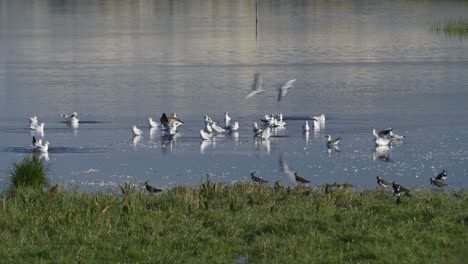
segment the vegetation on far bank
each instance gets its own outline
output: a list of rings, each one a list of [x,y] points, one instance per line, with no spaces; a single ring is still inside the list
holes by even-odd
[[[468,37],[468,19],[466,18],[460,18],[456,19],[450,19],[443,23],[437,23],[433,25],[432,24],[431,30],[434,32],[438,33],[442,33],[450,37]]]
[[[50,192],[30,188],[17,190],[14,194],[3,196],[0,217],[0,258],[3,262],[20,263],[259,263],[333,263],[356,262],[391,263],[463,263],[468,255],[468,192],[420,191],[414,192],[411,197],[403,196],[399,206],[391,191],[373,190],[358,192],[343,188],[329,189],[312,189],[300,186],[293,189],[281,188],[275,190],[267,186],[242,183],[227,187],[208,181],[197,187],[178,187],[155,195],[138,190],[128,185],[122,186],[122,194],[96,194],[60,191],[56,188]]]

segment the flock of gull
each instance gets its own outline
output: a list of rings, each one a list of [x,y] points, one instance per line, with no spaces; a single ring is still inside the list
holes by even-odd
[[[200,130],[200,137],[202,142],[212,140],[214,136],[220,134],[237,132],[239,129],[239,122],[233,121],[228,111],[224,114],[224,126],[214,121],[210,116],[204,115],[204,128]],[[281,113],[267,114],[261,120],[261,127],[254,121],[252,125],[253,137],[259,140],[268,140],[272,134],[272,130],[276,128],[284,128],[286,124]],[[159,120],[161,124],[148,117],[148,125],[150,129],[155,129],[161,127],[166,136],[170,138],[177,135],[179,126],[185,124],[175,113],[171,114],[163,113]],[[405,137],[394,133],[392,128],[386,128],[377,132],[375,128],[372,131],[376,148],[389,146],[394,142],[401,142]],[[393,187],[394,195],[398,197],[398,203],[401,194],[410,195],[410,191],[399,184],[395,181],[391,183],[377,176],[377,184],[383,188],[386,188],[391,185]],[[310,126],[309,121],[305,121],[302,127],[304,132],[308,132],[311,128],[318,129],[324,126],[326,119],[324,114],[312,117]],[[43,154],[48,152],[50,143],[37,138],[33,135],[32,144],[33,153],[39,153]],[[289,169],[286,163],[281,160],[281,169],[299,184],[306,184],[310,182]],[[445,170],[435,177],[431,177],[430,181],[432,185],[438,188],[442,188],[446,186],[447,173]],[[41,133],[43,135],[45,124],[39,122],[37,116],[29,117],[30,125],[29,127],[32,131]],[[59,115],[72,127],[77,128],[79,123],[78,112],[69,114]],[[342,137],[332,138],[329,134],[326,137],[326,146],[330,149],[339,151],[338,145]],[[132,128],[132,133],[134,137],[140,137],[145,133],[135,125]],[[251,178],[255,183],[262,184],[268,183],[268,181],[261,178],[252,173]],[[145,181],[145,188],[151,192],[158,192],[162,190],[151,186]],[[279,182],[275,182],[275,187],[279,186]],[[287,85],[291,86],[294,80]],[[287,88],[282,94],[286,94]]]

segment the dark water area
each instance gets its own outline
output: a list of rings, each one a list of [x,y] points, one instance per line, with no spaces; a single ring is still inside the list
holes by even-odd
[[[0,170],[0,187],[8,184],[8,169],[11,163],[33,153],[29,147],[33,134],[50,142],[50,151],[45,159],[49,165],[51,181],[89,191],[109,190],[124,182],[139,183],[147,180],[159,187],[199,184],[209,173],[212,179],[225,183],[248,180],[251,170],[269,180],[292,184],[278,166],[281,155],[291,169],[310,179],[312,185],[336,182],[348,182],[363,188],[374,188],[376,175],[413,187],[430,188],[429,178],[445,169],[449,172],[448,184],[453,188],[467,188],[468,131],[468,39],[447,37],[429,30],[434,23],[468,16],[468,1],[259,1],[257,30],[255,23],[255,1],[0,1]],[[211,142],[200,142],[199,130],[204,128],[203,116],[208,115],[220,123],[227,110],[240,125],[240,132],[218,136]],[[266,114],[282,112],[287,123],[286,129],[278,129],[269,140],[259,141],[253,138],[252,125]],[[169,140],[157,129],[148,130],[147,117],[157,120],[163,112],[176,113],[184,122],[177,138]],[[371,130],[390,127],[407,138],[388,149],[375,149]],[[323,113],[327,116],[326,127],[305,133],[301,130],[305,119]],[[244,100],[251,89],[255,73],[262,74],[264,92]],[[46,125],[43,135],[28,131],[28,118],[35,115]],[[327,134],[343,137],[339,152],[328,150],[324,141]],[[77,111],[82,124],[77,127],[66,125],[59,115]],[[278,88],[289,79],[296,79],[295,85],[281,101],[277,100]],[[143,137],[134,138],[131,132],[132,124],[144,129]]]

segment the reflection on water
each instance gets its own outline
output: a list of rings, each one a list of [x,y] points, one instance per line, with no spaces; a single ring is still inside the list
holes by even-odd
[[[373,160],[379,159],[379,160],[388,162],[391,161],[390,156],[390,147],[388,146],[376,146],[373,155]]]

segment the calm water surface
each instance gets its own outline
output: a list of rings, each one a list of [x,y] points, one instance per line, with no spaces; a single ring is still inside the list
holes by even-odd
[[[34,115],[46,123],[44,138],[51,143],[48,163],[52,182],[89,191],[115,190],[117,184],[128,182],[139,184],[146,180],[159,187],[199,184],[207,173],[215,180],[226,183],[249,180],[249,173],[255,170],[266,179],[291,184],[279,168],[279,157],[283,157],[291,169],[310,179],[313,185],[329,182],[349,182],[364,188],[374,187],[376,174],[409,186],[430,187],[429,178],[445,168],[449,173],[448,183],[455,188],[467,188],[468,131],[468,39],[448,38],[430,31],[431,25],[452,18],[467,17],[468,1],[259,1],[257,37],[255,27],[255,2],[251,1],[18,1],[0,0],[0,169],[0,189],[8,185],[8,168],[11,163],[31,154],[28,117]],[[237,134],[216,137],[214,141],[200,143],[198,131],[203,128],[203,116],[207,114],[222,123],[224,111],[229,111],[242,127]],[[264,142],[255,142],[251,126],[266,113],[282,112],[287,119],[286,129],[276,131],[275,136]],[[160,131],[147,129],[146,119],[150,116],[158,120],[162,112],[175,112],[185,121],[176,140],[166,141]],[[408,138],[389,150],[374,149],[371,130],[391,127]],[[324,128],[304,134],[301,129],[305,119],[325,112],[328,118]],[[265,92],[246,100],[256,71],[263,76]],[[58,114],[76,111],[83,122],[77,130],[66,126]],[[328,134],[344,137],[339,152],[327,152],[324,136]],[[281,102],[276,101],[278,87],[288,79],[297,79],[295,86]],[[132,124],[143,127],[145,133],[139,141],[132,138],[131,129]]]

